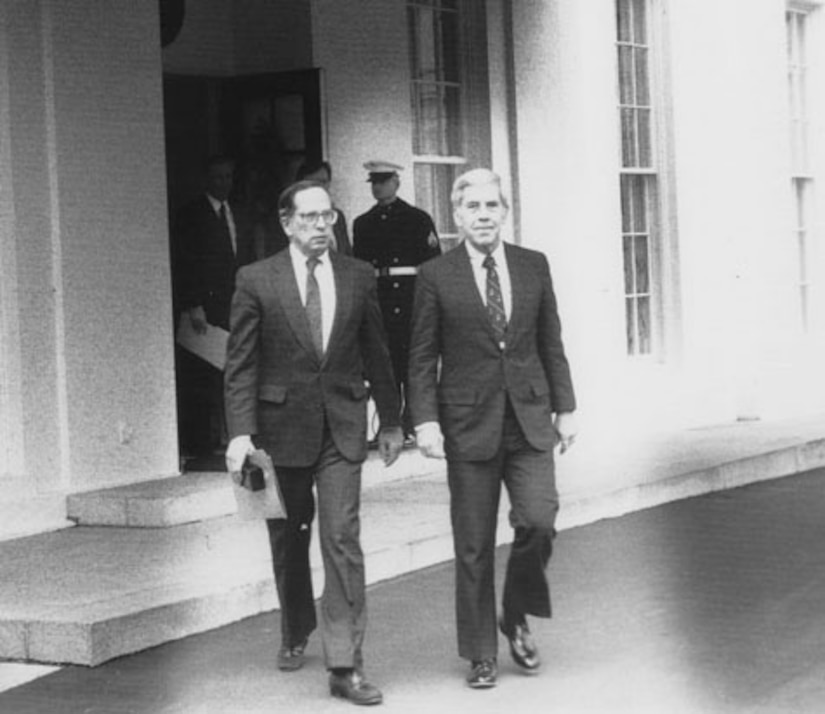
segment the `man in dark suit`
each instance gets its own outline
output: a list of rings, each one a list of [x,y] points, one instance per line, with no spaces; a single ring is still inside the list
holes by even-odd
[[[228,330],[230,305],[237,268],[254,260],[250,231],[242,210],[230,199],[234,178],[234,162],[229,156],[218,155],[208,158],[205,174],[205,192],[182,208],[172,227],[176,321],[188,320],[197,334],[206,332],[208,324]],[[183,349],[178,349],[177,362],[179,393],[179,424],[182,450],[193,456],[205,456],[221,446],[224,438],[224,428],[221,371]]]
[[[309,557],[311,525],[314,514],[313,483],[317,489],[320,542],[326,580],[320,606],[322,639],[332,694],[363,705],[381,702],[382,693],[364,679],[361,649],[366,621],[364,560],[359,540],[359,510],[362,463],[366,457],[367,377],[382,420],[379,450],[387,466],[397,458],[403,442],[399,419],[400,406],[380,314],[373,271],[359,261],[330,250],[335,213],[328,193],[320,183],[304,181],[287,188],[278,200],[283,227],[290,240],[289,248],[239,271],[232,306],[225,378],[226,415],[231,439],[227,453],[227,470],[237,473],[255,444],[272,456],[284,498],[287,520],[268,520],[275,578],[281,606],[282,643],[277,664],[284,672],[300,668],[304,661],[304,649],[316,623]]]
[[[494,568],[497,516],[502,480],[509,492],[514,537],[507,567],[498,627],[508,640],[512,657],[525,672],[536,672],[541,662],[525,616],[550,617],[550,594],[545,572],[551,554],[558,500],[554,472],[554,446],[560,441],[562,453],[575,440],[575,399],[547,260],[543,254],[501,242],[500,230],[508,209],[498,176],[490,170],[476,168],[455,180],[452,196],[454,219],[465,244],[420,267],[416,288],[409,372],[411,404],[419,447],[426,456],[447,458],[456,567],[456,606],[459,655],[472,663],[467,683],[474,688],[493,687],[497,680],[497,632]]]

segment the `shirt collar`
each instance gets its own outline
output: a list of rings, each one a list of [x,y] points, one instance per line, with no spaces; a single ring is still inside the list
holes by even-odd
[[[488,254],[479,250],[472,245],[469,240],[465,239],[464,241],[466,249],[472,263],[481,266],[485,258]],[[498,245],[491,254],[497,265],[501,266],[506,264],[506,260],[504,248],[504,241],[500,240]]]
[[[293,265],[301,265],[306,269],[308,258],[294,242],[290,241],[289,246],[290,255]],[[330,263],[329,255],[329,250],[325,250],[321,255],[317,256],[319,262],[319,266]]]
[[[223,202],[217,199],[209,193],[206,193],[206,196],[210,203],[215,213],[219,213],[221,205],[226,204],[228,210],[228,202],[224,201]]]

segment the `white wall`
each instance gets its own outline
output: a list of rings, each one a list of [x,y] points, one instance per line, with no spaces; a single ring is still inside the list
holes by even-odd
[[[350,220],[370,208],[374,202],[362,163],[372,159],[383,159],[402,165],[400,197],[414,203],[414,188],[412,176],[412,133],[406,7],[404,0],[363,0],[357,3],[357,10],[349,3],[338,0],[312,0],[313,53],[314,65],[322,68],[326,111],[327,153],[334,170],[333,193]]]
[[[622,404],[620,371],[624,347],[620,226],[618,191],[617,122],[615,104],[614,13],[612,0],[581,3],[574,0],[530,0],[514,4],[514,20],[518,145],[522,215],[522,245],[544,251],[550,260],[563,323],[564,335],[579,399],[580,415],[590,429],[600,417],[615,419],[616,409]]]
[[[733,417],[765,417],[822,409],[825,401],[821,378],[804,366],[814,353],[801,335],[796,291],[797,267],[790,188],[788,91],[786,69],[785,2],[770,0],[750,4],[745,14],[739,2],[709,0],[691,3],[671,3],[670,31],[672,38],[676,165],[683,277],[690,295],[685,301],[685,356],[700,395],[712,388],[727,392]],[[700,384],[705,373],[716,377],[709,385]]]
[[[68,4],[53,0],[4,4],[0,86],[7,100],[3,165],[2,269],[4,274],[3,311],[0,359],[25,398],[0,405],[0,422],[20,425],[1,480],[14,488],[0,488],[0,533],[32,528],[20,499],[46,499],[36,518],[56,518],[62,493],[154,478],[178,471],[162,122],[160,53],[157,8],[148,4],[92,2]]]
[[[772,0],[749,3],[746,13],[736,0],[660,3],[651,19],[671,53],[661,69],[672,95],[671,151],[664,154],[662,167],[673,177],[673,254],[679,262],[664,267],[671,275],[666,314],[668,342],[661,360],[633,361],[625,357],[618,178],[619,164],[614,1],[582,3],[571,0],[515,2],[518,144],[524,244],[546,251],[551,261],[581,408],[580,417],[592,431],[658,429],[755,417],[765,418],[825,409],[825,386],[811,369],[822,353],[801,337],[796,318],[796,255],[791,233],[784,1]]]

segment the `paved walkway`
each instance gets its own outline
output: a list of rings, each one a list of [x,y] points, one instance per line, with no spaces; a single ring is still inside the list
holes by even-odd
[[[500,685],[492,691],[471,691],[462,684],[466,666],[454,653],[451,564],[439,565],[372,586],[369,593],[370,623],[366,652],[369,675],[386,692],[385,712],[447,712],[687,714],[819,714],[825,706],[825,468],[810,472],[688,499],[569,529],[560,534],[550,571],[555,603],[555,619],[533,623],[546,665],[536,678],[517,673],[502,645]],[[0,712],[17,714],[255,714],[259,712],[346,712],[353,707],[328,697],[317,636],[310,641],[308,667],[290,676],[275,671],[275,650],[279,640],[277,615],[269,612],[229,626],[106,663],[97,668],[67,667],[0,694]]]

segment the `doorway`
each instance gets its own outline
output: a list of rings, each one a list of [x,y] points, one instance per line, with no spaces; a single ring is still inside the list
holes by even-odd
[[[175,242],[176,218],[185,207],[203,194],[205,166],[210,155],[227,155],[235,159],[235,178],[230,201],[242,208],[247,227],[266,226],[277,220],[277,196],[292,181],[300,162],[323,158],[323,142],[319,69],[228,77],[215,77],[166,74],[163,82],[165,137],[170,241]],[[216,368],[198,362],[194,355],[176,344],[176,380],[178,387],[178,421],[182,471],[224,471],[225,428],[215,429],[214,424],[223,420],[212,418],[211,449],[193,451],[181,436],[183,422],[191,423],[186,416],[204,408],[203,384],[208,384],[210,393],[221,389],[221,373],[200,374]],[[193,395],[188,386],[193,371],[199,373],[200,395]],[[176,283],[181,281],[180,267],[176,266],[174,245],[169,246]],[[215,409],[220,409],[221,395],[215,392],[210,398]],[[177,333],[179,315],[177,306],[173,318]]]

